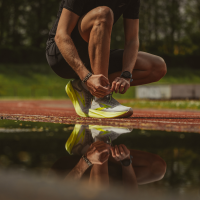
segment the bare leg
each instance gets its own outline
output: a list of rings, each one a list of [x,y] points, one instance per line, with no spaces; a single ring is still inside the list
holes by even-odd
[[[166,172],[166,164],[164,160],[160,157],[157,155],[150,153],[131,149],[130,152],[133,157],[132,161],[132,165],[134,169],[135,174],[137,179],[138,184],[143,185],[141,184],[146,184],[148,183],[157,181],[162,179],[164,176]],[[115,162],[115,163],[120,165],[120,163],[115,161],[112,157],[109,157],[110,161]]]
[[[90,60],[92,70],[95,75],[99,74],[103,74],[104,76],[108,77],[109,58],[110,54],[110,47],[111,35],[114,17],[112,11],[109,7],[103,6],[94,9],[89,12],[79,20],[79,24],[78,25],[80,34],[85,41],[88,42],[88,49]]]
[[[161,57],[157,56],[147,53],[143,52],[139,52],[138,55],[136,63],[132,74],[133,78],[133,83],[132,81],[131,86],[135,86],[155,82],[159,80],[166,74],[167,70],[167,69],[166,65],[164,61]],[[122,72],[121,71],[109,75],[109,80],[111,84],[112,82],[115,78],[120,76]]]
[[[108,162],[106,162],[102,165],[93,165],[92,170],[91,168],[89,183],[90,185],[98,187],[100,186],[100,187],[104,186],[102,187],[107,187],[109,186],[109,182],[108,167]]]

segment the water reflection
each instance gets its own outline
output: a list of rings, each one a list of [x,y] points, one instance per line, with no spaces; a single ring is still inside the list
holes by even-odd
[[[117,128],[105,127],[89,126],[85,130],[85,135],[89,131],[88,145],[94,142],[104,138],[104,142],[113,146],[123,144],[130,150],[131,156],[133,153],[133,162],[138,167],[133,167],[139,185],[143,183],[143,186],[139,186],[140,190],[146,190],[155,189],[161,192],[173,192],[179,196],[183,196],[190,193],[197,194],[199,189],[200,175],[199,167],[200,165],[200,147],[199,142],[200,138],[200,134],[194,133],[187,133],[146,130]],[[52,173],[49,173],[49,169],[52,168],[51,172],[64,179],[80,160],[82,154],[89,147],[85,146],[86,139],[82,140],[76,150],[77,154],[74,152],[76,148],[69,150],[70,154],[66,150],[65,146],[67,147],[66,143],[70,137],[76,126],[72,124],[71,125],[50,123],[28,122],[20,121],[0,120],[0,170],[5,169],[14,169],[31,172],[37,175],[53,177]],[[111,154],[108,160],[108,166],[109,184],[112,185],[116,183],[123,184],[122,179],[122,167],[120,163],[112,160]],[[167,172],[161,181],[163,171],[162,167],[156,169],[156,166],[163,166],[158,158],[162,157],[167,164]],[[89,180],[92,167],[89,167],[82,176],[81,180],[85,178]],[[113,133],[111,134],[112,131],[119,133]]]
[[[107,187],[111,184],[120,184],[126,187],[137,190],[138,186],[160,180],[164,177],[166,170],[166,162],[160,157],[158,155],[147,152],[134,149],[128,149],[125,144],[113,145],[113,140],[117,139],[120,135],[132,132],[132,129],[116,127],[104,126],[75,125],[74,129],[67,141],[65,146],[71,157],[64,157],[58,160],[52,167],[52,171],[61,177],[66,179],[71,179],[78,180],[82,178],[87,179],[88,184]]]

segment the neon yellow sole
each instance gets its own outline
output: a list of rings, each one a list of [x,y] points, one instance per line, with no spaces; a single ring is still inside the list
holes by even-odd
[[[66,85],[65,90],[67,94],[71,100],[75,109],[76,112],[79,116],[84,117],[88,117],[88,115],[82,111],[80,106],[76,95],[71,83],[71,81]]]
[[[78,133],[79,133],[81,126],[82,125],[76,124],[73,131],[67,141],[65,145],[65,147],[69,154],[71,154],[72,149],[76,141]]]
[[[122,116],[128,112],[129,111],[121,112],[108,112],[100,111],[92,109],[89,109],[89,117],[98,118],[116,118]]]

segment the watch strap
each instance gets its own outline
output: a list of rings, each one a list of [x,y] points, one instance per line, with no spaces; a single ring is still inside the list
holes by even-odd
[[[92,164],[85,155],[82,155],[83,160],[87,163],[89,167],[93,165]]]
[[[122,72],[120,77],[126,78],[130,78],[130,82],[132,82],[133,81],[132,76],[132,75],[129,71],[125,71],[123,72]],[[129,73],[129,76],[125,76],[124,73]]]
[[[131,165],[132,163],[133,156],[130,155],[130,161],[129,159],[121,160],[120,161],[122,165],[127,167]],[[123,162],[126,161],[124,162],[129,161],[129,164],[128,165]]]
[[[90,71],[82,81],[84,83],[93,75]]]

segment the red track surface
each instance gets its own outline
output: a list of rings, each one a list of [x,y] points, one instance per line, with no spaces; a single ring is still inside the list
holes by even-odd
[[[122,119],[104,119],[82,118],[77,116],[75,112],[72,104],[70,100],[20,100],[15,100],[9,101],[4,100],[0,102],[0,117],[3,118],[16,120],[33,121],[49,122],[58,123],[73,124],[77,123],[82,124],[97,124],[115,126],[123,126],[144,129],[163,130],[167,131],[192,132],[196,132],[200,133],[200,111],[186,111],[164,110],[154,110],[134,109],[134,114],[130,118]]]

